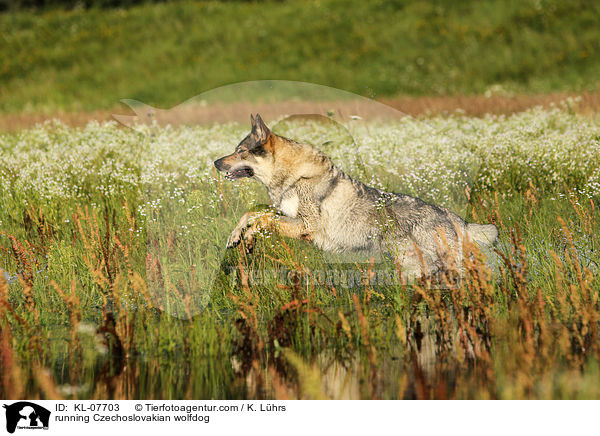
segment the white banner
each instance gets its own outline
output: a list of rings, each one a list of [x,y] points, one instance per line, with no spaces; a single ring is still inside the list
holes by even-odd
[[[198,400],[194,401],[2,401],[6,413],[2,413],[0,434],[35,435],[35,430],[43,430],[42,435],[96,435],[136,433],[165,434],[249,434],[272,435],[313,433],[322,434],[371,434],[375,431],[388,434],[416,434],[505,435],[509,432],[519,434],[592,434],[598,433],[596,415],[600,405],[598,401],[251,401]]]

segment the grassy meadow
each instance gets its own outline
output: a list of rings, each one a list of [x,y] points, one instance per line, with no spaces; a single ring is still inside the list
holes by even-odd
[[[561,1],[557,0],[523,1],[509,0],[412,2],[403,0],[358,2],[343,0],[256,2],[181,1],[108,9],[49,9],[13,11],[0,14],[0,113],[53,113],[60,110],[75,112],[114,108],[123,97],[138,100],[165,109],[215,87],[246,81],[268,79],[296,80],[332,86],[369,97],[493,94],[510,95],[517,93],[536,94],[557,91],[595,91],[600,75],[600,4],[592,0]]]
[[[320,147],[346,172],[373,186],[409,193],[463,212],[471,221],[494,222],[500,230],[500,242],[487,260],[479,253],[466,261],[467,277],[454,289],[437,289],[428,282],[399,283],[394,265],[367,263],[339,264],[308,244],[268,234],[261,235],[253,252],[224,249],[227,236],[243,212],[267,202],[265,190],[255,180],[228,181],[214,171],[212,160],[232,150],[249,128],[235,123],[200,126],[144,126],[132,131],[112,122],[72,128],[55,121],[0,137],[0,329],[0,395],[4,398],[167,398],[172,399],[225,398],[455,398],[459,399],[600,398],[600,239],[600,118],[578,114],[567,104],[549,109],[535,109],[508,116],[407,117],[393,121],[353,121],[340,128],[313,120],[274,121],[275,131]],[[144,8],[114,14],[144,13]]]

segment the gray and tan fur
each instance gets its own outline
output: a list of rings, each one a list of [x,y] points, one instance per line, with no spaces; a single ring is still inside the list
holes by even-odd
[[[234,152],[215,161],[215,167],[230,179],[253,177],[265,185],[273,206],[281,213],[261,212],[247,212],[229,237],[228,248],[240,243],[242,238],[251,243],[256,231],[266,228],[288,237],[310,241],[323,250],[344,253],[385,253],[392,256],[410,278],[433,274],[450,265],[461,269],[464,237],[483,246],[489,246],[495,242],[498,233],[495,226],[467,223],[453,212],[408,195],[391,193],[370,187],[350,177],[337,168],[329,158],[309,145],[296,142],[273,134],[258,115],[252,118],[252,131],[240,143]]]

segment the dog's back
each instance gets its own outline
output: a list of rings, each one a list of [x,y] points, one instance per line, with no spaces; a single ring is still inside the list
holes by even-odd
[[[426,202],[418,198],[403,194],[391,193],[369,187],[347,176],[334,166],[324,175],[328,180],[324,182],[326,195],[316,196],[320,213],[320,226],[314,237],[314,242],[324,250],[343,252],[389,253],[404,267],[407,276],[414,277],[424,274],[428,275],[447,267],[462,270],[463,244],[465,237],[471,242],[485,247],[494,243],[498,234],[496,226],[467,223],[457,215],[449,210]]]

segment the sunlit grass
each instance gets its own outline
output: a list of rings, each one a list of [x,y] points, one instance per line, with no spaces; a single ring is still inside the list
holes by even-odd
[[[137,132],[109,123],[75,129],[54,123],[0,137],[0,265],[5,279],[0,281],[0,356],[5,365],[0,381],[2,397],[160,398],[599,398],[599,273],[600,121],[564,110],[534,110],[509,117],[467,117],[405,118],[393,123],[352,121],[346,132],[311,121],[280,122],[273,129],[322,148],[342,169],[371,185],[414,195],[464,212],[474,222],[495,222],[501,233],[494,272],[479,255],[467,261],[467,278],[458,289],[439,291],[422,284],[377,283],[378,271],[397,272],[387,264],[337,264],[307,243],[265,234],[252,253],[224,249],[226,238],[241,214],[268,201],[264,189],[255,181],[226,182],[212,167],[213,159],[233,149],[248,128],[234,124],[203,127],[166,127]]]
[[[0,112],[47,112],[110,109],[122,98],[133,98],[165,109],[210,89],[233,83],[270,78],[304,81],[332,86],[365,96],[484,94],[491,95],[596,90],[600,73],[600,31],[597,25],[600,14],[598,3],[586,0],[525,2],[504,0],[423,2],[322,0],[318,1],[252,2],[176,1],[127,8],[24,11],[0,13],[0,84]],[[247,95],[254,100],[261,95]],[[240,97],[232,93],[231,101]]]

